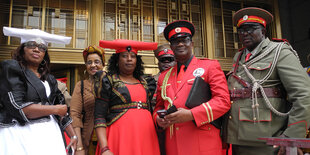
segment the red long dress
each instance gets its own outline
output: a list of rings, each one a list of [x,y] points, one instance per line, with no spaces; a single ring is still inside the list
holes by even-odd
[[[116,155],[158,155],[160,154],[157,136],[156,134],[155,127],[153,122],[151,113],[145,109],[129,109],[124,115],[111,125],[107,127],[107,137],[108,145],[111,151]],[[142,84],[126,84],[127,89],[128,88],[132,101],[140,101],[144,103],[146,102],[146,93],[145,89]],[[100,155],[99,146],[98,144],[97,148],[96,155]]]

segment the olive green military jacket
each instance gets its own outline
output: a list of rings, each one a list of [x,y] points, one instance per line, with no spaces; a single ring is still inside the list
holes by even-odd
[[[289,137],[304,138],[309,127],[310,115],[310,79],[301,65],[298,59],[287,44],[284,44],[282,48],[274,70],[268,80],[262,84],[263,88],[276,88],[281,89],[282,97],[268,97],[271,104],[276,110],[284,113],[292,109],[288,116],[279,116],[270,110],[262,97],[257,97],[258,110],[252,108],[252,97],[244,98],[237,98],[232,99],[232,105],[227,117],[226,127],[227,131],[227,137],[225,138],[228,143],[239,145],[258,146],[266,145],[264,141],[258,140],[259,137],[275,137],[283,134]],[[245,50],[239,52],[235,56],[233,61],[234,65],[238,65],[234,76],[241,78],[249,84],[250,88],[253,87],[253,83],[246,73],[242,66],[246,64],[253,59],[264,52],[268,48],[277,43],[273,42],[266,38],[259,46],[257,53],[249,61],[245,62]],[[268,72],[272,64],[276,49],[271,50],[273,51],[258,61],[247,67],[249,71],[254,77],[256,79],[262,79]],[[238,90],[246,88],[232,75],[235,73],[229,75],[228,80],[228,86],[232,97],[234,97],[234,90]],[[235,64],[240,53],[242,53],[238,64]]]

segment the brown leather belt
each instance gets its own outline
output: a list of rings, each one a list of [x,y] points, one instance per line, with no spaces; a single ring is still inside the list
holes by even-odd
[[[240,99],[251,98],[252,96],[252,89],[251,87],[249,88],[245,88],[229,90],[230,96],[232,101]],[[264,88],[265,93],[268,98],[282,98],[284,95],[284,93],[278,88]],[[257,92],[257,96],[258,98],[262,98],[262,96],[260,91],[258,88]]]

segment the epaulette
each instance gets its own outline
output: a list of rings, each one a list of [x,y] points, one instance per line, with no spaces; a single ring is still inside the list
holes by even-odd
[[[290,44],[288,40],[286,39],[284,39],[272,38],[272,41],[277,42],[284,42]]]

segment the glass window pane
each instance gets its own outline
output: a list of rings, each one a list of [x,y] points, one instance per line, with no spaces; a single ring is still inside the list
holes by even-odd
[[[9,11],[10,7],[10,0],[2,0],[0,3],[0,27],[2,28],[4,26],[9,26],[9,15],[10,9]],[[7,44],[7,38],[9,37],[4,36],[2,29],[0,32],[0,44]]]

